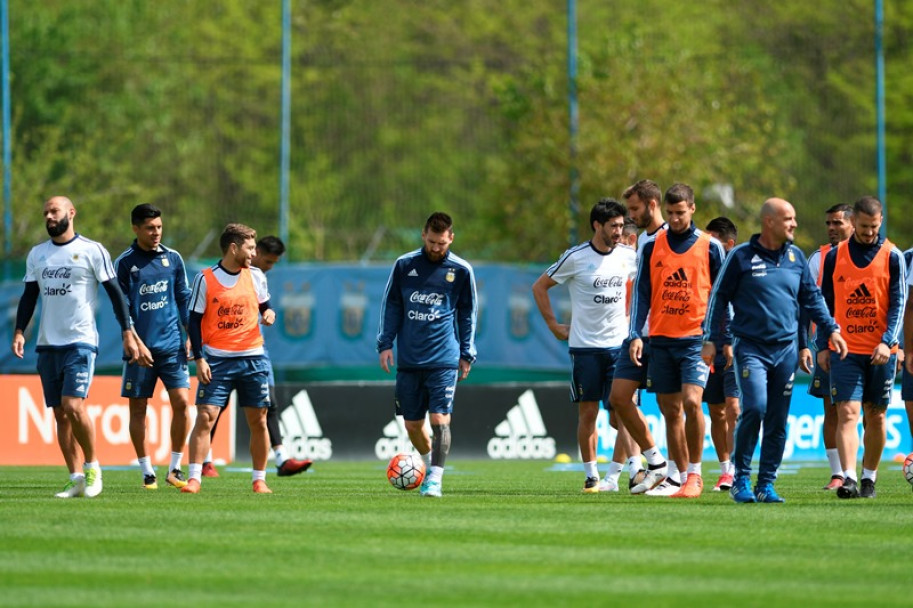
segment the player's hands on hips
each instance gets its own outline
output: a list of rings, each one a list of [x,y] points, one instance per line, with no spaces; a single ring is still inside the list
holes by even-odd
[[[845,358],[848,353],[848,347],[845,340],[844,340],[839,332],[833,332],[830,336],[830,342],[835,352],[839,355],[841,360]]]
[[[799,365],[802,370],[807,373],[812,374],[812,369],[813,361],[811,351],[809,348],[802,348],[799,352]]]
[[[459,359],[459,380],[465,380],[468,376],[471,369],[471,363],[464,359]]]
[[[884,342],[880,342],[873,351],[871,358],[871,363],[874,365],[883,365],[889,361],[891,354],[891,349]]]
[[[629,356],[632,362],[638,367],[642,366],[641,358],[643,353],[643,342],[641,338],[636,338],[630,342],[629,352]]]
[[[22,359],[24,356],[24,351],[25,339],[24,335],[21,331],[17,331],[14,336],[11,346],[12,351],[16,357]]]
[[[276,315],[275,311],[271,309],[267,309],[267,310],[263,312],[262,316],[261,323],[266,326],[270,326],[274,324],[276,319]]]
[[[210,367],[205,359],[202,357],[196,360],[196,374],[200,383],[207,385],[211,382],[211,371]]]
[[[703,361],[708,367],[712,367],[716,354],[716,346],[713,342],[709,341],[705,341],[702,346],[701,353],[701,357]]]
[[[392,349],[387,349],[379,352],[379,362],[381,367],[386,373],[390,373],[391,369],[393,366],[393,353]]]

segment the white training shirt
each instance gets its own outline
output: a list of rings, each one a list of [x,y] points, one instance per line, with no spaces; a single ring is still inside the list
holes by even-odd
[[[206,292],[206,283],[202,271],[195,276],[192,287],[190,311],[202,314],[205,312],[207,303]],[[270,299],[267,281],[264,273],[258,268],[250,266],[251,277],[257,295],[258,303],[264,303]],[[204,355],[213,355],[223,357],[244,357],[261,355],[265,353],[264,346],[260,346],[242,351],[228,351],[212,348],[205,344],[203,344]],[[233,274],[227,272],[219,263],[211,267],[215,279],[226,288],[231,288],[236,285],[240,277],[240,272]]]
[[[599,253],[589,241],[569,249],[546,271],[547,275],[559,284],[567,283],[572,307],[569,341],[570,348],[608,348],[620,346],[627,333],[626,309],[628,284],[636,274],[636,253],[630,247],[617,246],[607,253]]]
[[[95,318],[100,283],[116,279],[116,275],[109,253],[101,244],[76,234],[73,240],[61,245],[50,239],[32,248],[27,258],[24,282],[38,282],[42,307],[40,318],[37,346],[65,346],[79,343],[98,347],[98,337]]]

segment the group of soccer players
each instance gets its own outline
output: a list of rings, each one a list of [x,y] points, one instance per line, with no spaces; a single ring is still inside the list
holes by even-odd
[[[113,264],[104,246],[79,234],[75,230],[76,208],[68,198],[57,195],[43,205],[49,240],[31,249],[26,262],[25,288],[18,307],[12,350],[20,359],[24,355],[25,333],[40,296],[43,307],[37,334],[38,369],[46,404],[54,410],[59,445],[71,477],[57,498],[96,497],[104,488],[95,448],[95,431],[83,405],[91,383],[98,344],[95,313],[98,285],[105,287],[122,330],[125,360],[121,395],[129,399],[131,437],[143,477],[143,487],[154,491],[159,484],[145,447],[146,408],[159,378],[165,386],[174,413],[170,433],[172,452],[165,482],[185,493],[199,493],[202,476],[217,476],[209,450],[211,433],[234,388],[252,431],[253,492],[270,493],[264,479],[269,447],[273,446],[279,476],[303,473],[312,461],[288,458],[283,447],[273,393],[274,380],[258,323],[269,325],[275,320],[264,272],[270,269],[284,252],[284,245],[275,236],[256,240],[256,232],[241,224],[228,224],[220,239],[223,258],[215,265],[199,273],[190,289],[180,253],[163,245],[161,211],[148,203],[135,206],[130,216],[136,240]],[[191,434],[189,480],[182,471],[183,446],[190,427],[188,358],[195,360],[200,384],[195,425]]]
[[[808,265],[804,253],[794,245],[795,211],[787,201],[772,197],[760,208],[761,232],[739,246],[735,224],[726,218],[715,218],[703,232],[691,221],[695,210],[693,189],[679,182],[663,193],[655,182],[643,179],[623,192],[624,206],[613,199],[601,199],[591,210],[592,239],[566,251],[532,286],[539,312],[556,338],[568,341],[572,365],[571,400],[578,404],[578,440],[585,471],[584,493],[617,492],[620,473],[626,460],[632,494],[678,498],[698,498],[703,492],[702,458],[705,427],[701,401],[709,403],[712,438],[722,470],[714,491],[728,491],[736,503],[784,503],[774,486],[785,446],[788,411],[797,367],[815,374],[811,389],[826,397],[825,443],[834,478],[824,489],[836,489],[839,498],[874,498],[878,466],[885,443],[885,415],[902,352],[902,322],[906,310],[908,334],[913,333],[913,312],[906,309],[907,273],[913,248],[905,255],[879,234],[883,216],[881,203],[872,196],[827,210],[830,243],[819,250]],[[610,407],[610,422],[618,431],[614,457],[601,481],[596,460],[596,418],[600,401]],[[635,399],[641,388],[654,392],[664,419],[669,460],[660,453]],[[551,306],[547,291],[561,282],[568,285],[572,306],[571,323],[560,323]],[[857,424],[862,411],[865,421],[864,450],[861,483],[856,476]],[[638,239],[636,253],[623,243],[626,217],[644,231]],[[912,360],[904,370],[903,397],[913,415]],[[763,426],[763,439],[756,485],[751,488],[751,462]],[[817,355],[815,366],[808,346],[810,326]]]

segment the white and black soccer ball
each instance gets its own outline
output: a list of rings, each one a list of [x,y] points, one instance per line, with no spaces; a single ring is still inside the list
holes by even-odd
[[[411,490],[416,488],[421,484],[425,477],[426,469],[424,462],[420,456],[410,453],[398,453],[390,461],[387,468],[387,479],[393,487],[402,490]]]
[[[913,453],[909,453],[906,457],[903,463],[902,468],[903,473],[906,481],[913,485]]]

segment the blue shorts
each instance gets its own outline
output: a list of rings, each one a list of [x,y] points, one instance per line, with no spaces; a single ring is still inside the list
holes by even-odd
[[[585,402],[595,402],[602,401],[607,408],[609,403],[608,399],[615,370],[616,362],[621,352],[621,347],[600,349],[594,348],[577,348],[570,351],[572,363],[571,399],[573,403]]]
[[[690,384],[697,385],[703,388],[706,384],[709,374],[709,368],[701,359],[702,342],[700,338],[694,339],[688,338],[674,343],[666,342],[659,344],[654,340],[651,346],[651,359],[648,376],[648,385],[656,394],[671,394],[681,392],[683,384]]]
[[[630,339],[625,339],[620,348],[619,354],[615,365],[614,378],[633,381],[638,383],[640,388],[648,388],[647,382],[651,348],[649,338],[644,338],[641,360],[642,366],[638,367],[630,360]]]
[[[894,381],[896,366],[896,355],[892,355],[887,363],[880,365],[871,365],[871,355],[863,354],[849,354],[842,360],[832,352],[831,359],[831,395],[834,402],[854,401],[871,404],[877,407],[886,407],[890,404]]]
[[[199,383],[196,405],[211,405],[221,407],[227,407],[232,390],[237,390],[238,405],[245,407],[267,408],[270,404],[268,377],[270,363],[266,355],[247,357],[226,357],[210,356],[205,358],[211,369],[211,382],[207,385]]]
[[[395,398],[396,415],[402,415],[404,420],[411,421],[423,420],[427,413],[451,414],[453,407],[453,402],[457,381],[458,370],[450,368],[440,368],[425,370],[397,371],[396,379]]]
[[[62,348],[38,351],[37,368],[41,381],[46,407],[57,407],[61,406],[63,396],[71,397],[86,398],[92,381],[96,357],[96,353],[92,348],[83,346],[74,346]]]
[[[830,383],[830,373],[823,371],[816,363],[808,390],[809,395],[823,399],[827,395],[829,395],[831,390]],[[815,351],[812,351],[813,355],[816,355]]]
[[[159,377],[167,390],[185,388],[189,389],[190,384],[186,354],[182,347],[177,353],[169,355],[154,355],[154,362],[151,368],[142,367],[136,364],[124,363],[122,375],[122,389],[121,396],[128,398],[151,398],[154,394],[154,388]]]
[[[736,378],[734,366],[724,369],[726,364],[726,358],[722,353],[718,353],[714,360],[713,370],[709,375],[705,389],[704,389],[702,401],[706,403],[715,405],[725,403],[726,398],[740,398],[741,395]]]

